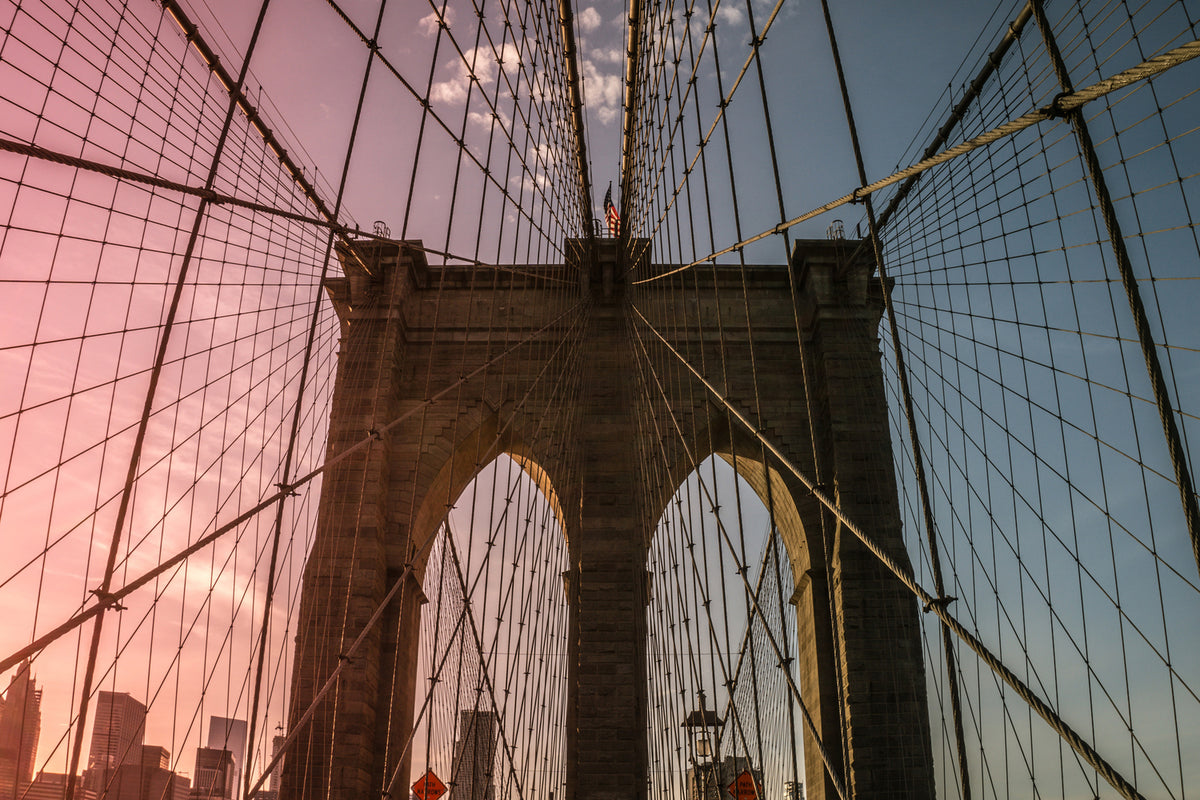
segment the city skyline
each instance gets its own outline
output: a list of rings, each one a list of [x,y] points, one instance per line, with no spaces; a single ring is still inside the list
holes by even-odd
[[[87,766],[76,776],[74,789],[77,800],[105,797],[111,800],[235,800],[241,796],[238,767],[245,753],[229,749],[245,747],[246,721],[213,715],[208,722],[208,746],[196,748],[192,762],[182,752],[173,759],[171,751],[162,745],[144,742],[148,707],[128,693],[100,690],[95,698]],[[68,792],[69,773],[35,768],[41,722],[40,705],[42,693],[27,661],[16,670],[0,698],[0,800],[59,800]],[[277,776],[272,774],[270,789],[264,787],[256,796],[268,800],[277,794]],[[286,737],[276,735],[273,739],[273,755]],[[193,786],[188,766],[192,764],[198,783]]]

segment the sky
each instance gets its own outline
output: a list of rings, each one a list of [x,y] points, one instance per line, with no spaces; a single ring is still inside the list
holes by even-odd
[[[940,2],[904,3],[839,3],[834,11],[869,174],[876,176],[891,170],[944,91],[972,43],[997,11],[991,4]],[[361,73],[360,43],[332,20],[328,6],[315,0],[297,0],[286,7],[269,9],[257,56],[251,66],[251,94],[261,84],[279,119],[296,132],[289,143],[304,164],[333,184],[340,170]],[[802,177],[795,199],[796,213],[845,193],[857,182],[819,3],[784,3],[780,21],[764,49],[779,68],[780,97],[772,109],[780,135],[800,137],[806,144],[794,167]],[[603,218],[602,198],[610,180],[618,200],[626,13],[622,3],[595,3],[576,7],[576,28],[593,194],[593,216]],[[416,120],[405,113],[416,103],[384,78],[369,97],[361,141],[348,179],[346,207],[364,227],[379,218],[396,231],[404,227],[405,191],[415,150],[411,137],[393,133]],[[427,4],[391,4],[379,39],[382,51],[414,85],[423,86],[436,37],[436,14]],[[194,18],[215,33],[208,38],[222,52],[242,52],[251,30],[254,4],[210,2],[193,6]],[[464,102],[467,70],[455,52],[438,56],[431,94],[432,104],[456,123]],[[739,3],[717,6],[718,29],[732,36],[728,49],[744,59],[741,37],[748,35],[747,18]],[[459,38],[470,39],[474,29],[467,3],[450,2],[444,15]],[[352,2],[342,5],[362,30],[372,27],[374,3]],[[478,69],[484,87],[494,87],[495,69]],[[474,112],[467,127],[483,129],[484,116]],[[433,238],[418,216],[409,227]],[[827,219],[812,225],[812,235],[823,237]],[[772,5],[754,0],[760,21]],[[444,145],[445,132],[430,135],[430,146]],[[443,200],[442,191],[430,187],[433,200]]]
[[[0,650],[11,651],[81,607],[99,579],[146,380],[172,262],[158,252],[181,248],[195,199],[175,203],[128,185],[113,193],[103,178],[39,164],[31,168],[6,153],[3,158],[6,237],[3,242],[5,372],[28,377],[3,384],[7,471],[3,533],[8,560],[0,608],[23,623],[4,627]],[[277,480],[268,461],[281,456],[285,387],[295,387],[297,361],[294,341],[306,322],[304,312],[276,312],[274,333],[250,334],[236,320],[189,326],[183,350],[230,377],[175,406],[149,434],[154,448],[169,448],[199,413],[210,432],[187,441],[142,481],[133,550],[118,561],[118,579],[127,578],[211,527],[200,510],[244,507]],[[245,662],[261,608],[269,525],[260,521],[239,540],[206,551],[107,625],[102,666],[122,647],[163,650],[163,641],[189,642],[161,665],[108,670],[97,684],[151,702],[148,740],[171,748],[176,768],[191,772],[191,749],[206,732],[207,715],[244,716],[248,690],[233,665]],[[250,71],[247,91],[293,157],[333,205],[365,58],[362,45],[323,1],[293,0],[271,4]],[[892,4],[841,4],[838,12],[871,165],[884,168],[903,145],[889,131],[915,128],[990,10],[943,1],[901,11]],[[55,34],[65,22],[41,11],[33,17],[7,3],[0,14],[11,31],[0,51],[6,70],[4,135],[104,161],[117,153],[126,165],[192,183],[203,182],[204,153],[167,159],[126,146],[116,128],[87,122],[80,116],[98,87],[115,98],[120,71],[106,77],[93,66],[105,56],[77,43],[52,67]],[[408,202],[418,105],[388,76],[376,70],[347,178],[343,213],[367,228],[380,219],[393,231],[469,250],[471,239],[448,231],[446,169],[453,152],[442,129],[428,131],[415,203]],[[782,100],[783,119],[796,118],[822,156],[806,162],[813,175],[802,202],[842,193],[852,173],[815,3],[788,5],[772,45],[795,53],[797,98]],[[620,2],[578,5],[576,22],[595,216],[601,217],[604,188],[619,179],[626,12]],[[491,119],[474,104],[464,117],[468,72],[445,44],[433,60],[438,18],[431,5],[392,1],[379,36],[382,52],[414,86],[431,79],[430,102],[450,120],[464,118],[467,136],[481,134]],[[260,233],[239,234],[248,251],[215,246],[235,235],[237,220],[217,214],[206,230],[206,274],[230,281],[241,261],[244,279],[261,287],[192,298],[191,316],[252,305],[285,310],[307,290],[269,272],[272,260],[304,252],[313,282],[321,243],[310,239],[256,246],[266,254],[260,266],[253,255]],[[40,763],[65,769],[67,720],[88,635],[71,634],[45,652],[33,669],[45,692]],[[235,73],[252,33],[256,3],[190,0],[183,5],[228,69]],[[189,117],[179,99],[139,93],[138,104],[172,106],[178,140],[220,118],[219,102]],[[151,13],[146,31],[170,44],[164,71],[199,62],[168,21],[155,23]],[[305,542],[302,534],[283,558],[292,585],[275,613],[282,640]],[[469,4],[455,0],[442,15],[466,49],[474,29]],[[217,476],[257,449],[269,454],[234,488]],[[361,29],[371,30],[377,4],[353,0],[342,7]],[[225,455],[213,450],[220,420],[247,429]],[[739,36],[745,33],[746,13],[728,4],[718,10],[718,24]],[[198,375],[176,366],[167,378],[184,397],[200,388]],[[316,486],[295,511],[298,530],[310,530]],[[503,76],[496,66],[477,68],[482,88],[494,89]],[[498,260],[551,260],[551,251],[514,252]],[[72,20],[74,36],[100,41],[88,20]],[[279,358],[246,360],[244,347],[273,348]],[[263,413],[218,411],[232,396]],[[276,688],[268,728],[280,721],[282,697]],[[507,186],[515,191],[539,178],[515,175]],[[318,335],[326,347],[333,330],[326,318]],[[239,158],[270,157],[247,144]],[[287,667],[283,657],[267,667],[277,677]],[[235,195],[251,190],[222,175]],[[55,217],[63,218],[67,239],[57,238]],[[199,704],[187,687],[205,687]],[[117,112],[100,105],[93,118]],[[905,100],[895,103],[902,74]],[[320,421],[308,420],[319,442]],[[38,80],[55,85],[47,96]],[[187,489],[201,475],[201,490]]]
[[[0,387],[5,488],[0,524],[7,568],[0,571],[0,614],[18,621],[0,631],[0,653],[7,654],[81,607],[98,583],[144,393],[169,279],[197,205],[56,166],[34,164],[4,152],[0,157],[0,273],[6,284],[0,303],[0,367],[9,378]],[[189,320],[165,379],[180,402],[165,408],[148,435],[155,453],[178,453],[155,464],[137,495],[134,529],[144,537],[125,544],[118,575],[134,575],[272,490],[286,443],[289,406],[323,254],[323,238],[299,227],[279,233],[220,209],[206,222],[197,290],[185,297]],[[392,233],[487,262],[553,262],[564,230],[528,211],[548,231],[543,241],[519,230],[517,206],[502,203],[470,164],[453,180],[461,162],[450,136],[460,136],[479,159],[487,159],[497,122],[519,142],[499,163],[541,163],[539,170],[495,172],[502,187],[523,198],[545,196],[555,183],[551,165],[563,152],[563,130],[523,140],[518,110],[500,101],[494,118],[481,98],[504,84],[544,74],[547,65],[518,64],[513,42],[493,42],[506,61],[499,66],[476,36],[470,4],[453,0],[440,15],[475,68],[476,81],[438,30],[439,15],[431,5],[390,0],[378,39],[381,54],[414,87],[429,85],[430,104],[452,131],[428,123],[420,138],[420,107],[397,77],[376,64],[346,177],[342,213],[367,229],[380,220]],[[127,603],[131,609],[107,627],[102,666],[122,647],[163,653],[139,667],[106,671],[100,686],[153,699],[148,739],[168,747],[184,772],[210,715],[238,717],[249,701],[242,671],[264,603],[263,563],[270,546],[270,520],[258,520],[238,540],[204,551],[175,576]],[[915,133],[946,109],[963,84],[954,76],[982,30],[992,42],[1016,4],[948,2],[887,3],[852,0],[833,8],[869,179],[899,167]],[[193,144],[192,153],[124,146],[119,129],[99,123],[132,99],[85,107],[98,86],[120,99],[120,69],[106,77],[69,53],[53,76],[57,92],[44,99],[38,86],[56,37],[5,3],[0,129],[6,137],[202,184],[214,125],[222,110],[213,84],[203,114],[190,110],[184,81],[177,97],[138,95],[138,106],[171,108],[172,121],[150,134]],[[276,0],[269,9],[246,85],[269,125],[330,205],[335,203],[366,58],[364,46],[324,1]],[[787,2],[763,49],[774,67],[767,86],[777,138],[786,144],[785,211],[794,215],[847,192],[858,184],[819,3]],[[620,3],[594,3],[575,8],[595,218],[608,183],[619,186],[626,11]],[[33,670],[44,687],[43,756],[55,770],[65,763],[64,733],[87,636],[72,634],[45,652]],[[233,0],[191,0],[183,4],[226,66],[236,71],[251,35],[255,5]],[[739,118],[732,121],[743,185],[754,187],[742,211],[748,227],[778,222],[760,131]],[[309,467],[319,462],[338,325],[328,312],[317,321],[317,361],[299,460]],[[297,535],[283,555],[288,588],[273,612],[275,650],[286,654],[287,620],[315,512],[316,482],[286,511]],[[311,211],[267,168],[268,181],[243,183],[235,170],[220,173],[217,186],[240,197]],[[725,73],[744,58],[749,19],[742,4],[722,4],[716,13]],[[200,73],[195,55],[169,23],[147,26],[168,43],[161,70]],[[287,655],[267,665],[273,681],[266,729],[283,720]],[[248,133],[231,148],[245,173],[273,158]],[[378,6],[373,0],[355,0],[342,5],[350,19],[370,36]],[[797,235],[823,239],[831,214],[798,227]],[[766,262],[783,259],[774,244],[754,253]],[[757,20],[771,5],[752,0]],[[81,21],[73,35],[94,39]]]

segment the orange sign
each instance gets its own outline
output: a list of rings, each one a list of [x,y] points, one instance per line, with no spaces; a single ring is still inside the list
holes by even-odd
[[[743,770],[729,785],[727,790],[734,800],[763,800],[762,786],[756,782],[750,770]]]
[[[431,768],[427,773],[415,782],[412,787],[415,794],[421,800],[438,800],[446,793],[447,787],[436,775]]]

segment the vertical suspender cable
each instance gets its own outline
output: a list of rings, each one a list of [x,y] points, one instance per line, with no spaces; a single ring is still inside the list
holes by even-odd
[[[640,32],[643,9],[641,0],[630,0],[628,23],[628,34],[625,71],[625,91],[623,121],[623,135],[620,183],[620,207],[619,211],[621,222],[619,232],[622,239],[627,239],[630,226],[630,208],[632,185],[635,167],[634,151],[638,96],[637,85],[637,74],[640,67]]]
[[[100,586],[92,592],[102,603],[95,617],[82,687],[65,794],[66,800],[74,800],[80,756],[105,614],[108,605],[104,603],[110,591],[121,539],[121,533],[128,515],[149,421],[192,259],[209,204],[208,198],[202,198],[198,204],[158,346],[130,458],[126,479],[114,524],[103,577]],[[205,184],[205,190],[211,190],[215,181],[252,57],[270,0],[263,0],[236,84],[230,91],[230,99],[219,139],[216,144]]]
[[[267,644],[269,625],[275,590],[275,572],[282,529],[285,501],[291,492],[285,492],[276,505],[272,545],[258,646],[258,650],[243,770],[245,797],[250,797],[252,763],[259,705],[261,701],[261,687]],[[302,400],[306,388],[313,347],[319,323],[322,294],[321,290],[328,274],[336,233],[331,227],[327,238],[321,273],[314,299],[286,454],[281,474],[282,486],[286,489],[289,481],[302,413]],[[369,80],[378,49],[376,45],[369,49],[363,78],[332,215],[335,222],[340,214],[350,163],[354,150]],[[377,40],[388,0],[381,0],[372,42]]]
[[[568,91],[572,114],[572,121],[581,205],[581,222],[588,240],[590,250],[594,252],[594,235],[591,217],[592,204],[586,145],[577,55],[574,32],[574,19],[570,0],[559,0],[560,22],[563,40],[563,54],[568,84]]]
[[[947,604],[950,600],[945,591],[938,545],[921,449],[915,422],[911,392],[907,377],[895,313],[891,298],[877,225],[870,196],[864,198],[872,242],[893,347],[907,425],[920,503],[929,546],[931,567],[938,604]],[[942,645],[946,667],[957,753],[959,780],[963,800],[970,800],[971,793],[953,636],[944,621],[941,627]],[[827,0],[821,0],[823,12],[861,185],[867,185],[867,177],[833,25]]]

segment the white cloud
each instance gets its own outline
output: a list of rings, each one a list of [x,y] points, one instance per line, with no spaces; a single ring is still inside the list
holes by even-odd
[[[473,110],[468,113],[468,120],[471,124],[490,129],[493,123],[494,118],[492,112],[485,110]],[[503,109],[498,107],[495,116],[498,117],[495,123],[505,129],[511,129],[511,121],[510,114]]]
[[[423,35],[428,37],[433,35],[438,30],[439,24],[439,16],[434,12],[430,13],[418,21],[418,28]],[[452,26],[455,19],[455,13],[453,7],[447,7],[443,17],[447,25]]]
[[[598,61],[613,64],[621,64],[625,58],[624,52],[618,48],[611,48],[607,49],[598,49],[592,52],[593,58]]]
[[[602,124],[607,125],[618,116],[623,97],[623,83],[620,75],[606,69],[602,71],[592,59],[583,59],[582,66],[585,97],[591,114]]]
[[[585,33],[590,33],[598,29],[602,23],[602,18],[595,8],[589,6],[579,13],[577,17],[580,30]]]
[[[430,94],[431,99],[436,102],[451,104],[461,103],[465,100],[467,85],[469,81],[466,75],[457,75],[449,80],[440,82],[435,82],[431,89]]]
[[[519,175],[512,175],[509,180],[510,191],[514,190],[521,189],[528,195],[532,195],[534,191],[534,182],[529,173],[526,172]]]
[[[545,165],[551,162],[553,155],[553,150],[550,144],[543,144],[539,145],[534,145],[530,146],[528,151],[529,163]]]
[[[746,21],[745,12],[740,8],[723,5],[717,9],[716,16],[720,22],[733,26],[743,26]]]
[[[465,51],[463,60],[456,60],[445,63],[450,75],[448,79],[434,83],[430,95],[433,101],[450,104],[456,104],[465,101],[471,77],[473,64],[476,78],[481,86],[490,86],[496,81],[501,68],[511,79],[515,76],[521,65],[519,51],[514,44],[506,43],[496,55],[490,47],[481,47]]]
[[[596,109],[596,117],[602,125],[606,125],[612,122],[618,117],[620,112],[619,109],[610,107],[603,107]]]

